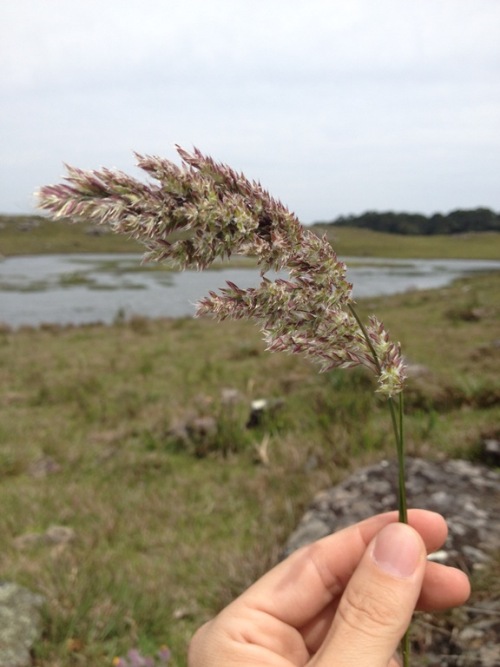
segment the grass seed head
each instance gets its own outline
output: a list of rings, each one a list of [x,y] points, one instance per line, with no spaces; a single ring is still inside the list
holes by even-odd
[[[235,254],[255,256],[261,270],[261,282],[257,288],[242,289],[230,282],[217,293],[212,292],[198,303],[197,315],[212,315],[220,320],[249,318],[260,322],[269,350],[303,354],[320,364],[321,370],[362,365],[377,373],[380,393],[390,397],[401,391],[405,377],[405,369],[398,344],[391,343],[383,325],[374,319],[364,330],[352,312],[352,285],[346,280],[346,266],[337,257],[326,237],[321,238],[301,225],[296,216],[254,181],[194,149],[191,153],[177,146],[182,162],[180,166],[160,157],[136,155],[138,164],[155,181],[144,183],[120,172],[107,169],[86,171],[67,166],[66,183],[42,187],[38,194],[39,206],[58,218],[89,219],[97,223],[110,225],[115,232],[126,234],[144,243],[148,249],[146,259],[169,262],[182,269],[205,269],[218,259],[225,259]],[[289,279],[269,279],[265,274],[271,271],[288,270]]]

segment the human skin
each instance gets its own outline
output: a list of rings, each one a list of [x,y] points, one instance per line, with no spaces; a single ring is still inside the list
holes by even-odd
[[[446,539],[447,529],[444,519],[438,514],[423,510],[409,510],[409,526],[397,522],[397,512],[378,515],[322,539],[297,551],[266,574],[210,621],[199,629],[191,641],[188,659],[189,667],[393,667],[400,664],[396,656],[397,647],[410,623],[413,610],[437,611],[463,604],[471,593],[468,579],[462,571],[427,560],[427,555],[440,548]]]

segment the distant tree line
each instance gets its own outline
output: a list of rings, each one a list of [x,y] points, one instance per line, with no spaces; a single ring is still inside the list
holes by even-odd
[[[369,211],[357,216],[341,216],[327,224],[342,226],[366,228],[382,232],[409,235],[421,235],[454,234],[469,232],[500,231],[500,215],[487,208],[478,208],[469,210],[458,209],[446,214],[437,213],[430,216],[414,213],[381,212]]]

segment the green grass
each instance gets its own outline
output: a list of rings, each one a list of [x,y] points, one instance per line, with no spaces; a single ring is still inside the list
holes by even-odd
[[[500,256],[500,234],[493,232],[472,233],[457,235],[418,236],[414,235],[407,236],[377,232],[371,230],[327,225],[314,227],[319,234],[326,234],[339,256],[382,257],[405,259],[410,258],[445,259],[485,259],[498,260]]]
[[[449,259],[453,258],[484,259],[498,259],[500,255],[500,234],[483,232],[451,236],[407,236],[388,234],[362,229],[317,225],[314,229],[321,234],[326,233],[339,255],[344,256],[406,258],[426,258]],[[104,228],[82,223],[75,224],[65,221],[55,222],[40,216],[0,216],[0,256],[8,256],[40,254],[95,253],[118,253],[137,252],[142,253],[144,249],[142,245],[121,235],[116,235]]]
[[[60,221],[56,222],[40,216],[14,216],[0,215],[0,256],[11,256],[45,254],[94,253],[114,253],[143,252],[143,246],[121,235],[116,235],[109,231],[91,224],[74,224],[67,221]]]
[[[266,353],[257,328],[247,322],[216,322],[187,319],[155,321],[138,318],[111,326],[57,327],[0,331],[0,507],[0,578],[19,582],[45,596],[44,633],[35,648],[36,666],[106,665],[135,645],[149,654],[166,642],[172,649],[177,667],[185,665],[186,643],[194,630],[277,560],[278,552],[315,492],[339,481],[357,467],[395,454],[385,405],[373,397],[373,382],[364,372],[344,371],[321,375],[300,357]],[[474,456],[483,437],[499,437],[500,405],[498,327],[500,316],[500,273],[466,279],[440,291],[415,292],[359,303],[360,312],[375,312],[401,342],[411,364],[421,366],[420,374],[409,381],[407,396],[407,453],[429,457]],[[256,429],[246,429],[250,400],[263,397],[284,399],[284,405]],[[62,544],[22,543],[26,533],[42,534],[53,524],[72,528],[75,539]],[[483,575],[474,595],[486,597],[493,578]],[[198,417],[207,418],[213,427],[205,432],[191,428]],[[262,444],[267,443],[268,462],[263,461]]]

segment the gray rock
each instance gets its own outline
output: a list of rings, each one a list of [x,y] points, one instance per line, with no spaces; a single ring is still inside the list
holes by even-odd
[[[40,632],[40,614],[39,610],[43,603],[43,598],[14,583],[4,582],[0,584],[0,667],[28,667],[31,663],[30,651]]]
[[[500,474],[494,470],[462,460],[435,462],[409,458],[406,463],[408,506],[436,510],[445,516],[449,527],[449,537],[443,549],[448,555],[447,564],[472,569],[483,564],[488,557],[486,553],[500,548]],[[395,461],[383,461],[378,464],[360,469],[337,486],[318,493],[283,549],[282,556],[286,556],[299,547],[377,513],[392,510],[397,507],[397,469]]]
[[[75,539],[75,531],[70,527],[57,525],[53,525],[43,532],[33,532],[20,535],[14,539],[14,545],[20,550],[24,550],[43,545],[60,545],[69,543]]]

